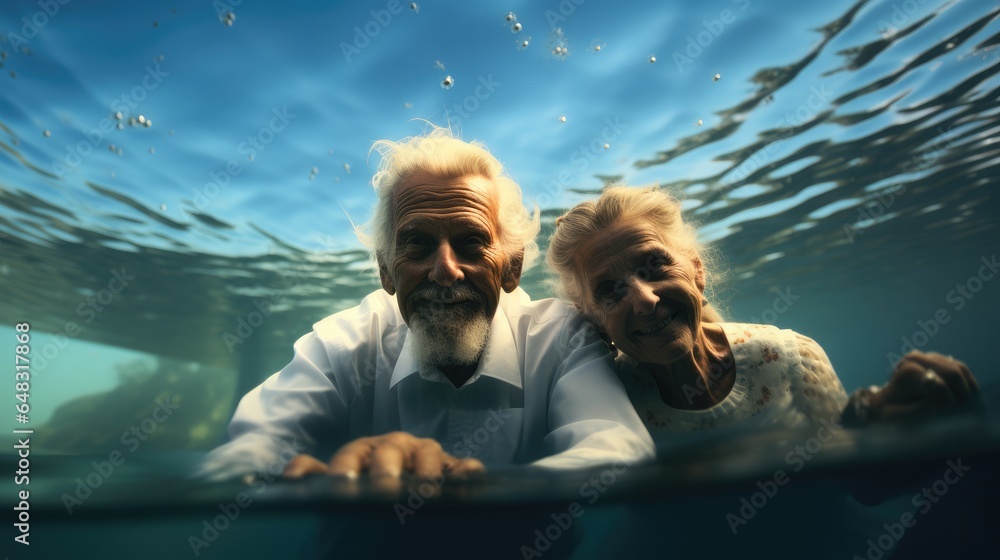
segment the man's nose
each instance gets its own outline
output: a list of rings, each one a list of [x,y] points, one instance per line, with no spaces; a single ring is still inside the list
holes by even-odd
[[[459,265],[456,253],[448,242],[443,241],[433,255],[433,261],[431,270],[427,278],[440,286],[450,287],[455,283],[464,279],[464,275]]]
[[[646,315],[652,313],[660,300],[649,283],[640,279],[633,277],[628,282],[628,288],[630,297],[632,301],[633,311],[638,315]]]

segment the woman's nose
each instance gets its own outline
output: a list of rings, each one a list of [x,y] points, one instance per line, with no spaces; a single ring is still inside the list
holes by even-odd
[[[633,277],[628,283],[629,294],[632,301],[633,311],[638,315],[644,315],[652,313],[655,309],[659,301],[659,298],[649,283]]]

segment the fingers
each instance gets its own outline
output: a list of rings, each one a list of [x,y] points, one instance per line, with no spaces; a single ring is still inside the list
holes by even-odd
[[[297,479],[310,474],[327,473],[328,469],[326,464],[312,456],[303,454],[295,457],[285,468],[282,474],[283,477],[289,479]]]
[[[872,416],[882,420],[917,420],[939,412],[964,406],[975,400],[979,394],[979,386],[968,367],[964,363],[938,353],[914,351],[908,354],[898,362],[888,384],[873,399]]]
[[[879,393],[880,398],[887,404],[898,404],[911,403],[919,400],[924,396],[925,368],[918,363],[904,358],[897,365],[887,385]]]
[[[310,455],[300,455],[290,462],[282,475],[287,478],[300,478],[309,474],[320,473],[343,476],[354,479],[362,472],[368,472],[373,480],[387,478],[398,479],[407,473],[424,479],[439,479],[443,476],[462,478],[485,471],[485,466],[477,459],[459,459],[444,452],[440,444],[433,439],[419,438],[403,432],[395,432],[381,436],[360,438],[342,446],[326,465]]]
[[[371,461],[369,467],[369,473],[374,477],[384,477],[399,478],[405,470],[408,470],[409,462],[409,453],[402,447],[391,441],[383,441],[373,451],[371,455]]]
[[[979,393],[978,384],[965,364],[950,357],[937,353],[911,352],[904,357],[897,366],[897,372],[902,368],[916,368],[924,372],[929,371],[945,383],[951,394],[951,398],[943,400],[948,403],[953,401],[963,405]],[[935,384],[929,381],[925,381],[929,393],[936,396],[939,389]]]
[[[450,462],[446,461],[445,472],[448,476],[456,478],[465,478],[473,474],[477,474],[486,472],[486,466],[478,459],[457,459],[449,455]]]
[[[413,474],[419,477],[426,478],[431,478],[436,477],[444,472],[444,468],[446,456],[440,444],[433,440],[427,439],[422,441],[417,446],[413,455]]]
[[[367,467],[375,447],[375,438],[360,438],[345,445],[330,459],[328,470],[329,474],[343,476],[350,478],[357,478],[358,474]]]

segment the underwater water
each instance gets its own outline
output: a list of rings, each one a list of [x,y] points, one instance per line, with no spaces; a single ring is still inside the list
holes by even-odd
[[[543,214],[542,249],[559,213],[611,183],[671,185],[718,254],[716,299],[731,320],[769,323],[808,334],[825,348],[847,389],[884,382],[895,358],[911,347],[940,351],[964,360],[986,389],[1000,381],[992,351],[1000,300],[997,272],[1000,147],[1000,8],[994,0],[842,0],[813,4],[787,0],[470,2],[392,1],[265,3],[228,0],[149,3],[9,0],[0,7],[0,353],[14,356],[16,324],[30,323],[32,356],[29,422],[39,452],[106,454],[126,428],[149,417],[168,398],[179,408],[140,445],[142,450],[206,450],[219,443],[237,398],[289,361],[292,343],[322,317],[353,305],[379,285],[351,224],[365,221],[373,204],[371,142],[419,134],[426,120],[487,144]],[[535,298],[552,295],[541,263],[527,271],[521,285]]]

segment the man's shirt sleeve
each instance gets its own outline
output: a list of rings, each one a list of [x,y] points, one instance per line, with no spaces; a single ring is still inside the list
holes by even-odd
[[[227,478],[253,472],[279,474],[295,454],[309,453],[325,461],[351,434],[352,407],[361,407],[372,392],[378,341],[386,336],[386,329],[393,333],[394,319],[398,319],[390,298],[377,291],[365,298],[359,306],[339,312],[317,323],[312,332],[300,338],[294,345],[294,356],[290,363],[242,398],[229,425],[229,442],[211,452],[198,475],[214,478]],[[354,426],[363,431],[365,426]]]
[[[548,420],[549,431],[544,440],[544,447],[551,455],[532,464],[538,466],[556,468],[573,468],[586,467],[618,461],[628,463],[652,459],[655,455],[655,449],[650,436],[634,409],[623,386],[615,373],[613,357],[593,326],[580,315],[573,313],[563,326],[552,348],[561,358],[549,389]]]

